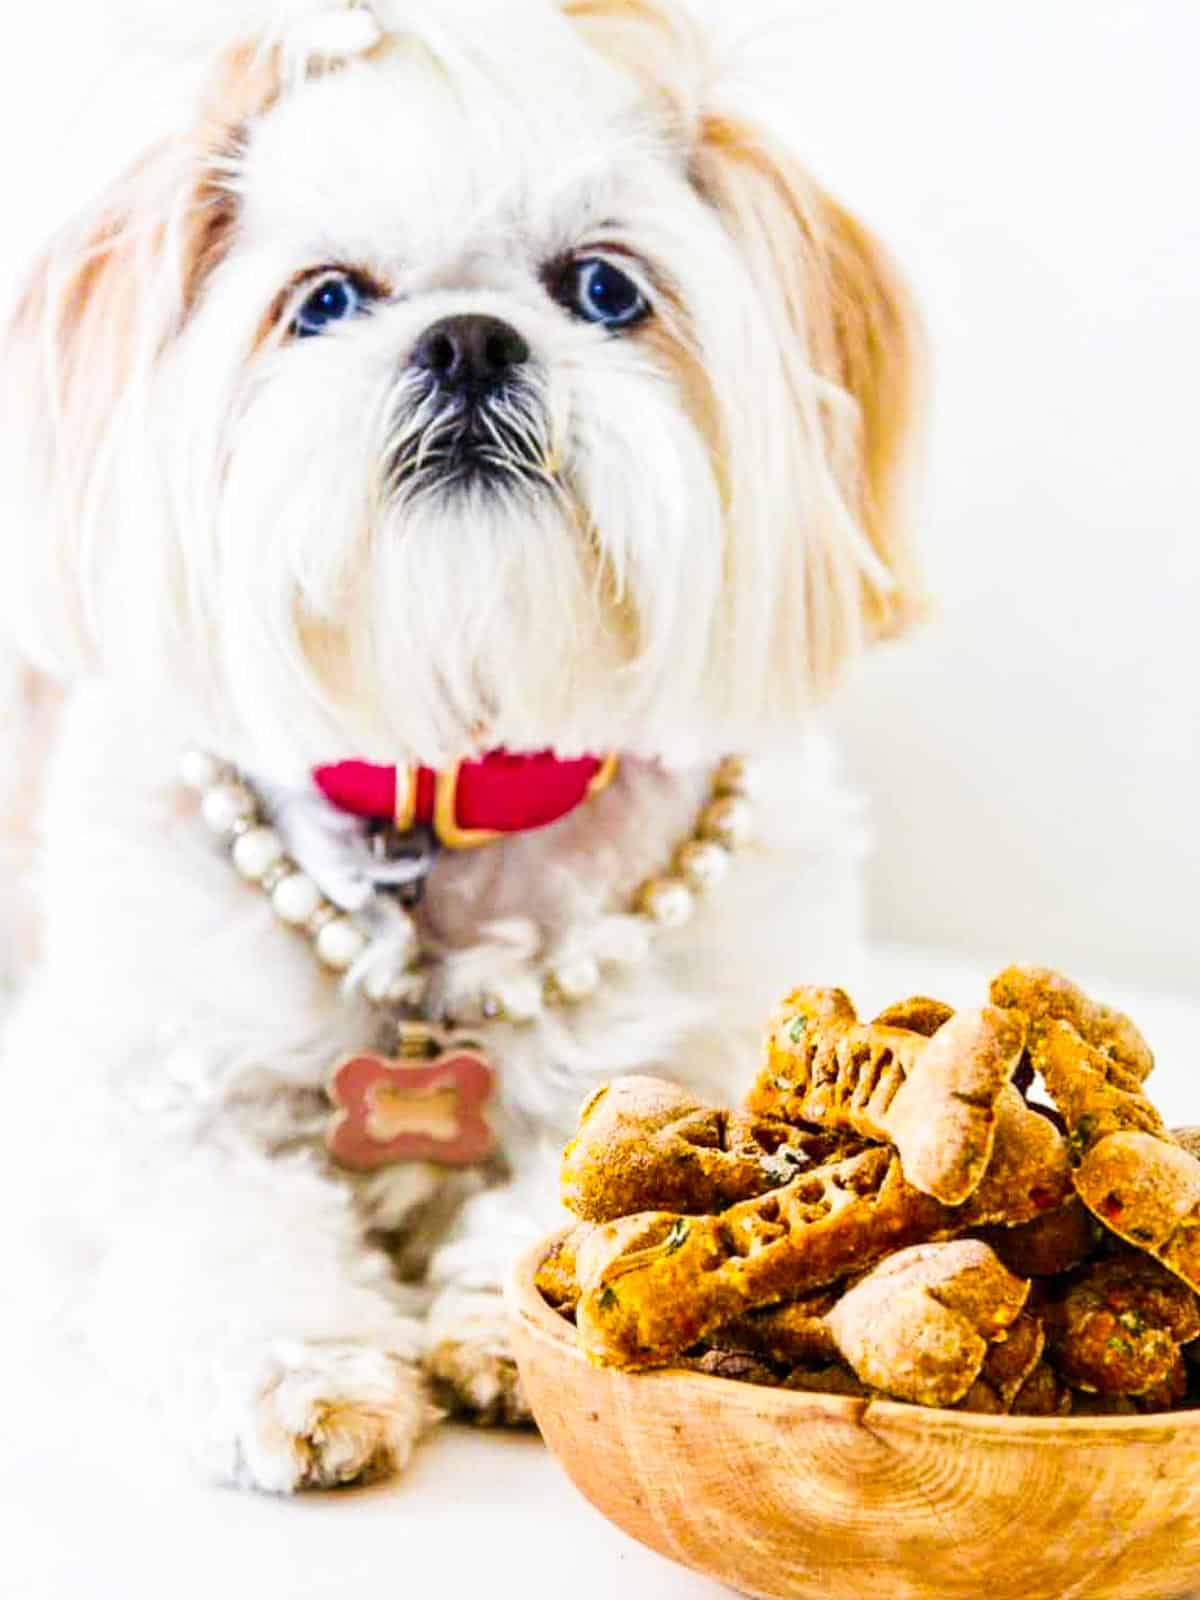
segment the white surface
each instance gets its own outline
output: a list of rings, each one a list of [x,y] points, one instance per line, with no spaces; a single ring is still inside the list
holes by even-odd
[[[404,1480],[370,1490],[285,1501],[199,1487],[181,1464],[157,1444],[152,1424],[100,1389],[81,1364],[47,1353],[23,1383],[7,1390],[0,1418],[0,1594],[18,1600],[336,1600],[357,1594],[433,1597],[517,1596],[534,1600],[717,1600],[724,1591],[657,1558],[614,1530],[583,1502],[536,1439],[447,1429],[427,1443]],[[1200,1004],[1102,983],[1096,991],[1133,1011],[1159,1055],[1154,1091],[1171,1121],[1200,1121],[1200,1078],[1195,1069]],[[956,1004],[979,1003],[985,969],[958,959],[895,951],[877,956],[861,1000],[864,1010],[913,991],[933,992]]]
[[[535,1600],[571,1595],[583,1600],[613,1600],[616,1594],[666,1600],[705,1600],[727,1592],[686,1573],[626,1540],[573,1492],[536,1438],[477,1434],[449,1428],[427,1443],[401,1485],[286,1502],[196,1487],[172,1464],[164,1463],[149,1474],[123,1470],[117,1441],[126,1426],[117,1416],[113,1432],[64,1450],[60,1442],[0,1467],[3,1537],[0,1583],[11,1600],[344,1600],[356,1594],[468,1600],[472,1597],[520,1595]]]

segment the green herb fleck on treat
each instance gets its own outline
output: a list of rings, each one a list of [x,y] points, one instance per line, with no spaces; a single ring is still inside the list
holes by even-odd
[[[1117,1351],[1121,1354],[1131,1358],[1135,1353],[1133,1346],[1122,1337],[1114,1335],[1106,1341],[1106,1348]]]
[[[609,1284],[602,1289],[598,1299],[599,1309],[603,1312],[609,1312],[616,1309],[619,1305],[618,1297],[615,1291]]]
[[[1135,1310],[1129,1310],[1120,1314],[1117,1319],[1121,1326],[1132,1333],[1139,1334],[1144,1331],[1145,1325],[1141,1316]]]
[[[1097,1129],[1095,1115],[1085,1113],[1069,1136],[1068,1145],[1070,1155],[1075,1159],[1082,1159],[1095,1140]]]
[[[665,1242],[665,1254],[669,1256],[675,1253],[682,1247],[689,1235],[690,1230],[688,1224],[684,1219],[680,1218],[673,1223]]]
[[[800,1043],[808,1027],[808,1021],[806,1017],[801,1016],[794,1019],[788,1027],[788,1036],[793,1043]]]

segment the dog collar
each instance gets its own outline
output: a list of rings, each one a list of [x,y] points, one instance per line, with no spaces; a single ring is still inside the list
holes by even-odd
[[[392,925],[372,962],[372,929],[336,906],[292,857],[249,778],[201,750],[184,754],[180,776],[198,794],[200,815],[225,848],[238,875],[268,898],[280,922],[303,935],[328,973],[350,978],[378,1015],[380,1036],[399,1041],[396,1056],[369,1046],[335,1063],[328,1086],[333,1113],[327,1128],[327,1147],[338,1162],[363,1172],[401,1160],[430,1160],[447,1165],[476,1163],[493,1148],[494,1136],[485,1113],[494,1075],[478,1045],[454,1032],[486,1022],[531,1028],[549,1009],[581,1007],[601,988],[606,968],[631,970],[649,956],[651,931],[679,929],[690,920],[698,900],[722,882],[734,851],[748,840],[754,820],[748,795],[754,778],[744,762],[732,757],[715,768],[706,802],[661,874],[645,879],[627,904],[625,914],[609,918],[604,942],[583,943],[568,955],[560,946],[522,972],[455,997],[453,1011],[437,994],[438,955],[424,947],[419,926],[409,917],[403,940]],[[560,763],[552,757],[497,757],[456,770],[452,788],[454,831],[490,834],[541,825],[567,814],[612,777],[615,761]],[[435,818],[439,778],[428,779],[357,763],[321,770],[316,781],[338,803],[370,819],[398,814],[397,798],[415,791],[414,818],[423,792]],[[478,769],[508,773],[508,782],[475,786]],[[472,820],[494,826],[463,829]]]
[[[365,819],[390,821],[402,832],[422,824],[431,828],[442,845],[455,851],[473,848],[507,837],[543,828],[566,817],[611,784],[620,765],[617,755],[561,760],[551,752],[516,754],[501,750],[440,772],[424,767],[382,767],[355,760],[317,768],[313,778],[324,796],[339,809]]]

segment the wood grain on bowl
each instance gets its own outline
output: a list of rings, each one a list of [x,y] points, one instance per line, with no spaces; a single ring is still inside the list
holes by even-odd
[[[761,1600],[1178,1600],[1200,1591],[1200,1410],[1141,1417],[1071,1419],[985,1416],[773,1389],[680,1371],[628,1374],[591,1366],[577,1346],[574,1329],[541,1300],[532,1280],[552,1240],[525,1257],[512,1284],[515,1347],[525,1390],[547,1444],[585,1497],[625,1532],[671,1559]]]

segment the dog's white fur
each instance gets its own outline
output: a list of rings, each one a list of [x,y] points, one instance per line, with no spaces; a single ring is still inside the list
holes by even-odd
[[[76,682],[45,800],[42,950],[6,1039],[5,1096],[27,1160],[8,1169],[31,1261],[55,1268],[110,1371],[147,1396],[215,1476],[278,1491],[400,1467],[432,1413],[423,1363],[456,1401],[489,1418],[520,1414],[497,1293],[515,1251],[553,1223],[556,1154],[587,1091],[615,1073],[655,1067],[729,1095],[766,1006],[790,980],[844,976],[856,953],[862,820],[805,719],[841,664],[869,637],[903,622],[913,598],[909,551],[896,504],[914,356],[906,305],[874,243],[756,131],[710,110],[711,68],[695,31],[667,6],[629,0],[375,5],[369,22],[332,4],[254,5],[233,11],[196,124],[154,151],[42,261],[9,339],[0,607],[25,657]],[[596,953],[609,977],[595,1004],[489,1033],[503,1072],[497,1116],[511,1176],[490,1186],[412,1166],[352,1184],[319,1156],[328,1063],[373,1029],[354,976],[341,994],[216,850],[172,775],[179,746],[199,739],[256,775],[302,862],[342,904],[361,906],[371,884],[362,838],[314,798],[308,770],[343,755],[441,765],[485,746],[625,751],[615,787],[554,828],[437,863],[420,916],[452,1005],[490,982],[520,980],[547,950]],[[420,419],[405,360],[430,323],[457,312],[489,312],[516,325],[533,350],[533,430],[549,482],[454,497],[384,485],[381,462]],[[690,929],[664,937],[644,965],[616,965],[631,896],[691,826],[715,758],[747,747],[765,756],[758,846]],[[619,250],[657,307],[644,331],[612,338],[571,318],[548,297],[540,273],[556,256]],[[286,337],[299,273],[349,263],[388,287],[372,316],[303,344]]]

